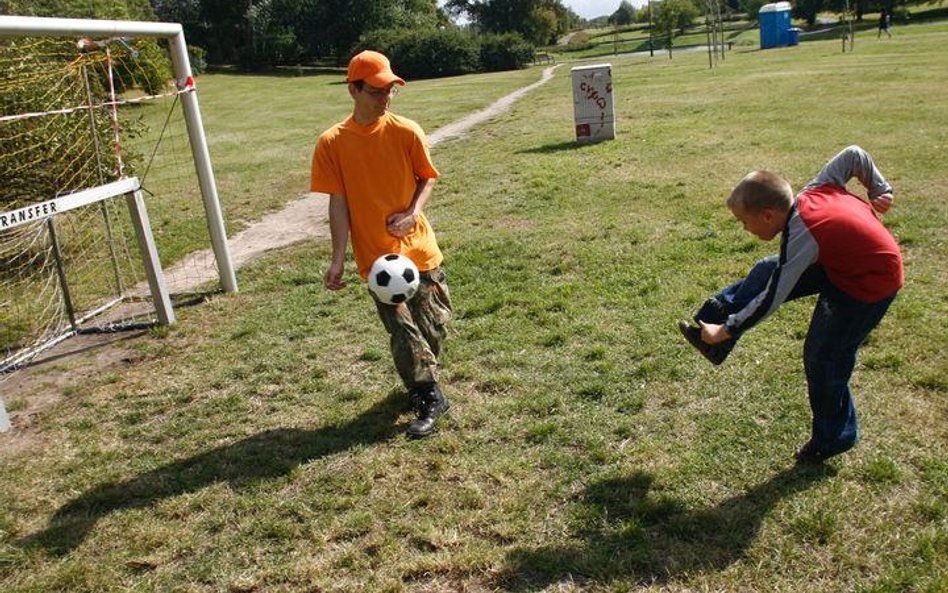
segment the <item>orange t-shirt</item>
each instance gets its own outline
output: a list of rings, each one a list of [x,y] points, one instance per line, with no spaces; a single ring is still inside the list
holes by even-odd
[[[419,179],[435,179],[440,175],[432,164],[424,132],[414,121],[388,112],[369,126],[360,125],[351,117],[321,134],[317,141],[312,161],[310,191],[344,195],[348,206],[350,231],[356,263],[363,278],[367,278],[370,267],[378,256],[390,253],[400,253],[410,258],[422,272],[441,265],[443,257],[430,224],[424,215],[420,215],[412,232],[403,238],[395,237],[386,231],[386,220],[390,215],[404,211],[410,206]]]

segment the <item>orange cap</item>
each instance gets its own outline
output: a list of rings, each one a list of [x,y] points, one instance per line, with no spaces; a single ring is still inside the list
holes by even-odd
[[[347,73],[347,82],[364,81],[374,87],[382,88],[394,83],[405,85],[405,81],[393,73],[389,59],[381,53],[370,50],[364,50],[350,60]]]

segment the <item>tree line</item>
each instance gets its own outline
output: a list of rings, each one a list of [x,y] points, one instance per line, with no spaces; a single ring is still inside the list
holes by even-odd
[[[683,28],[689,26],[704,13],[707,0],[655,0],[637,8],[627,0],[622,0],[614,13],[591,20],[590,25],[599,27],[610,26],[622,26],[634,24],[660,21],[668,28]],[[842,13],[848,10],[860,21],[866,13],[878,13],[884,7],[890,15],[904,13],[908,6],[927,3],[931,0],[793,0],[791,11],[793,17],[803,20],[810,26],[815,24],[820,12]],[[734,15],[743,14],[750,20],[756,20],[760,9],[763,5],[778,0],[710,0],[719,2],[723,13]]]
[[[516,36],[518,42],[536,46],[550,43],[582,21],[558,0],[449,0],[442,9],[436,0],[0,0],[0,13],[26,15],[80,18],[155,20],[181,23],[189,44],[199,47],[209,63],[236,65],[243,69],[264,70],[277,65],[332,60],[342,64],[367,39],[376,39],[383,32],[390,38],[393,34],[443,36],[446,30],[470,36],[487,35]],[[464,26],[457,25],[451,17],[456,17]]]

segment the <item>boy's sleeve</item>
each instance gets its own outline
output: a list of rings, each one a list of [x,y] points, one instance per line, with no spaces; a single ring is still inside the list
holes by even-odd
[[[808,183],[804,190],[816,186],[829,184],[844,187],[852,177],[856,177],[867,190],[869,200],[885,193],[893,193],[893,188],[884,178],[867,152],[857,145],[851,145],[844,149],[830,160],[813,180]]]
[[[765,289],[740,311],[728,317],[724,327],[731,336],[736,337],[762,321],[769,316],[784,303],[806,270],[817,261],[819,252],[817,243],[798,216],[793,215],[784,234],[778,263]]]
[[[414,131],[410,154],[414,174],[416,178],[425,179],[434,179],[439,177],[439,173],[432,163],[427,139],[423,131],[419,126],[415,126]]]
[[[317,140],[312,160],[311,168],[310,191],[331,194],[345,194],[345,189],[332,147],[324,135]]]

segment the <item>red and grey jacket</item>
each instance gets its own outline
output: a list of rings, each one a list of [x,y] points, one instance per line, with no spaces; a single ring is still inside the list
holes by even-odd
[[[901,253],[896,240],[878,219],[869,203],[846,190],[846,183],[854,176],[867,189],[870,199],[893,191],[868,154],[859,146],[849,146],[829,161],[820,173],[796,197],[782,234],[779,262],[764,290],[739,312],[730,316],[724,326],[730,335],[737,336],[772,314],[785,300],[804,272],[814,263],[822,266],[830,282],[842,292],[861,302],[872,303],[893,295],[901,288],[904,278]]]

